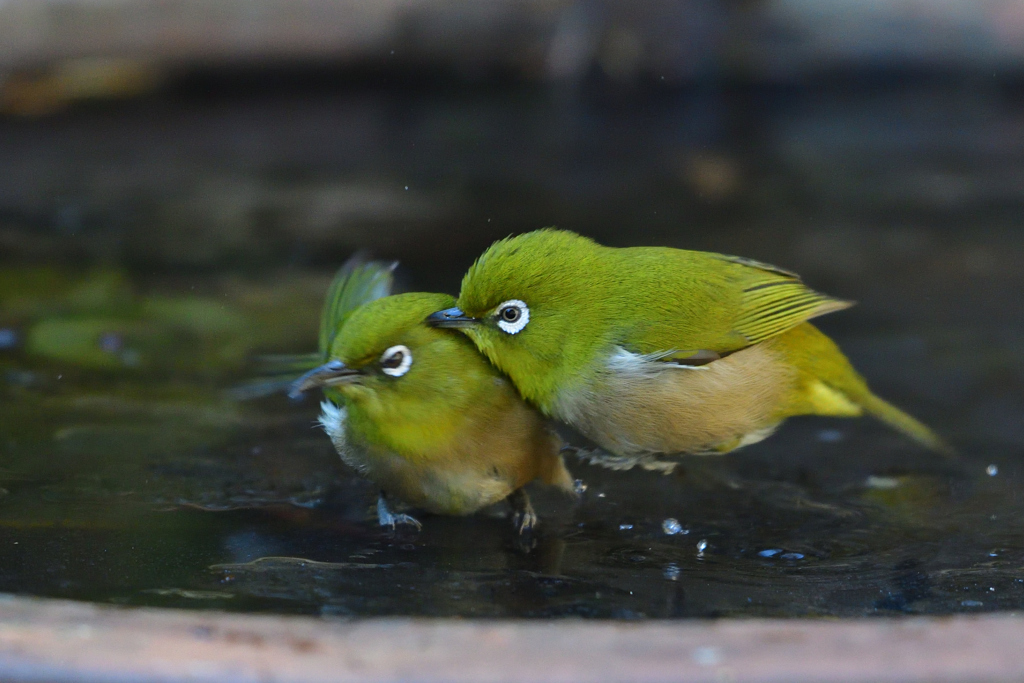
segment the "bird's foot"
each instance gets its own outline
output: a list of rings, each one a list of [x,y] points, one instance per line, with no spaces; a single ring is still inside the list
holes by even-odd
[[[532,509],[524,511],[518,511],[514,513],[512,519],[514,527],[520,535],[530,532],[538,524],[538,519],[534,511]]]
[[[508,497],[509,502],[513,509],[512,522],[515,529],[520,536],[531,532],[538,523],[538,518],[533,508],[527,493],[519,488]]]
[[[380,526],[389,526],[394,530],[396,525],[403,524],[414,526],[418,531],[422,529],[422,524],[415,518],[407,514],[392,512],[389,507],[385,498],[382,494],[378,499],[377,508],[378,521]]]

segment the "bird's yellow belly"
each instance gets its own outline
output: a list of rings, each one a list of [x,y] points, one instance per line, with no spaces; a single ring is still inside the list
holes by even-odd
[[[320,421],[343,461],[399,500],[434,513],[457,515],[469,514],[505,498],[516,488],[534,476],[533,472],[517,481],[517,468],[508,466],[517,464],[516,450],[483,449],[491,458],[474,457],[481,449],[471,447],[468,451],[457,448],[416,459],[404,458],[386,448],[352,441],[346,427],[347,411],[329,401],[321,403],[322,414]]]
[[[724,452],[766,437],[782,419],[781,407],[798,378],[795,370],[768,344],[759,344],[698,368],[671,367],[664,364],[634,368],[618,366],[599,374],[586,386],[559,397],[555,416],[567,422],[611,453],[628,456],[644,453],[695,453]]]
[[[368,478],[392,495],[411,505],[437,514],[466,515],[504,499],[515,489],[515,483],[492,468],[481,468],[448,461],[437,464],[426,462],[413,462],[387,451],[376,448],[365,452],[361,469]]]

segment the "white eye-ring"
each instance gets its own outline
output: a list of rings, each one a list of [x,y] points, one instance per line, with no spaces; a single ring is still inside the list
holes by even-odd
[[[530,314],[528,306],[522,300],[509,300],[500,304],[496,309],[497,326],[505,332],[512,335],[516,334],[522,330],[528,323],[530,319]]]
[[[383,372],[390,376],[399,377],[405,374],[411,367],[413,360],[410,350],[405,345],[396,345],[385,350],[380,359],[380,364]]]

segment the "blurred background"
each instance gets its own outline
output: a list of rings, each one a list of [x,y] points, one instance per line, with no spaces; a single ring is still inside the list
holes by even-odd
[[[678,616],[726,614],[839,614],[1020,608],[1024,601],[1024,536],[1017,528],[1024,426],[1024,0],[376,0],[0,0],[0,590],[125,602],[339,613],[547,614]],[[880,393],[934,425],[963,451],[963,467],[951,473],[870,421],[796,420],[773,439],[717,463],[709,477],[617,476],[573,462],[595,495],[576,510],[552,501],[552,533],[539,553],[511,554],[502,523],[431,520],[421,540],[391,539],[363,520],[373,491],[341,468],[325,437],[311,428],[316,402],[293,405],[280,396],[242,403],[228,390],[251,375],[254,355],[313,350],[322,295],[333,272],[356,248],[401,261],[405,288],[455,292],[465,267],[494,239],[554,224],[614,245],[658,244],[739,254],[797,270],[815,288],[861,305],[821,321]],[[355,581],[285,564],[222,569],[278,554],[357,564],[376,553],[415,565],[408,582],[450,580],[464,587],[421,603]],[[686,534],[664,532],[663,520],[679,518]],[[479,602],[450,602],[468,584]],[[699,574],[687,600],[679,581]],[[223,588],[244,574],[250,589]]]

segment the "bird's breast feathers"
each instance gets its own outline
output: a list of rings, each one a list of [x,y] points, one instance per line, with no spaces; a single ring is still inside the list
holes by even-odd
[[[347,410],[329,401],[322,401],[319,422],[330,438],[343,462],[406,502],[431,511],[444,514],[467,514],[507,497],[518,484],[510,474],[495,467],[483,467],[474,462],[449,461],[438,463],[431,461],[416,461],[405,458],[387,449],[352,442],[347,433]]]
[[[689,366],[663,361],[667,354],[637,354],[620,347],[612,348],[595,373],[576,385],[559,393],[554,404],[554,416],[567,422],[616,455],[633,455],[647,453],[713,452],[771,429],[779,420],[776,411],[786,391],[795,380],[793,371],[768,344],[758,344],[705,365]]]

